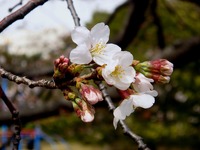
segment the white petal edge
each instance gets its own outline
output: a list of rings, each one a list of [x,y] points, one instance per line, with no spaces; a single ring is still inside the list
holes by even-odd
[[[109,27],[103,23],[99,23],[95,25],[91,30],[91,34],[90,34],[91,36],[92,44],[96,45],[97,43],[101,42],[105,44],[107,43],[109,39],[110,31]]]
[[[78,45],[85,43],[89,44],[88,43],[90,31],[85,27],[81,26],[79,27],[74,27],[76,28],[72,31],[71,35],[72,41]]]
[[[92,57],[89,51],[89,50],[85,44],[84,45],[80,45],[76,47],[76,48],[72,50],[69,57],[71,62],[77,64],[87,64],[91,62],[92,61]]]
[[[141,107],[145,109],[149,108],[154,104],[155,100],[156,99],[152,96],[148,94],[141,94],[137,95],[131,95],[132,101],[133,101],[133,105],[136,107]]]

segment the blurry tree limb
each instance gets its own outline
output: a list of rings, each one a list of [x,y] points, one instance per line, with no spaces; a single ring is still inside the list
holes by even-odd
[[[2,88],[1,87],[0,85],[0,97],[4,102],[8,108],[10,112],[12,115],[12,120],[14,124],[13,142],[13,150],[18,150],[19,144],[21,138],[20,135],[21,127],[21,123],[19,117],[19,113],[12,103],[11,102],[7,97]]]
[[[200,1],[198,0],[182,0],[180,1],[185,1],[193,3],[199,6],[200,6]]]
[[[108,24],[109,25],[113,20],[118,12],[125,7],[126,7],[130,4],[130,0],[126,1],[122,4],[120,5],[116,8],[115,8],[114,12],[110,15],[106,22],[106,24]]]
[[[69,103],[65,100],[61,98],[61,99],[49,101],[50,102],[43,102],[46,104],[36,106],[31,108],[27,106],[20,108],[20,114],[21,122],[24,124],[29,122],[32,121],[53,116],[60,115],[61,110],[65,110],[67,112],[73,112],[73,109],[70,103]],[[12,122],[10,119],[10,115],[5,111],[6,112],[1,112],[0,117],[0,125],[5,124],[12,124]]]
[[[0,32],[1,32],[10,25],[14,22],[20,19],[22,19],[31,11],[40,5],[42,5],[49,0],[30,0],[30,1],[26,3],[26,4],[16,11],[6,17],[2,20],[0,22]]]
[[[154,24],[156,25],[157,29],[157,39],[159,48],[163,49],[165,46],[165,42],[163,29],[161,23],[161,21],[156,11],[157,9],[157,0],[152,0],[150,7],[151,7],[151,11],[153,18]]]
[[[150,1],[146,0],[131,0],[130,3],[131,1],[130,5],[132,5],[132,10],[126,27],[122,28],[124,29],[122,36],[117,39],[116,44],[120,46],[123,49],[125,49],[133,40],[136,36],[141,26],[144,21],[145,17],[145,13],[149,5]]]
[[[31,88],[38,87],[43,87],[51,89],[56,89],[57,87],[53,81],[44,80],[44,79],[36,81],[33,81],[25,77],[20,77],[9,72],[8,72],[2,68],[0,68],[0,76],[3,78],[5,78],[18,84],[23,84],[27,85]]]
[[[173,45],[164,49],[162,52],[158,52],[157,54],[153,56],[153,59],[164,58],[172,62],[173,63],[175,68],[183,67],[184,66],[189,63],[200,59],[199,55],[200,43],[200,37],[192,37],[192,38],[185,40],[180,41]]]

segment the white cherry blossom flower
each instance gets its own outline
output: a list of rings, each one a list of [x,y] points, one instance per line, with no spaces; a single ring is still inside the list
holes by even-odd
[[[118,46],[114,44],[105,44],[108,42],[109,38],[110,30],[108,26],[103,23],[98,23],[90,31],[85,27],[79,26],[81,27],[76,27],[72,32],[71,36],[73,41],[77,44],[77,47],[71,51],[70,55],[70,59],[72,63],[81,64],[87,64],[91,62],[92,60],[99,65],[108,64],[112,57],[115,53],[121,51],[121,48]]]
[[[138,95],[132,95],[127,99],[123,100],[121,104],[114,110],[113,115],[114,113],[114,117],[113,124],[115,129],[117,128],[117,124],[119,120],[123,120],[132,113],[134,112],[135,108],[140,107],[145,108],[145,109],[149,108],[154,104],[155,100],[155,98],[151,95],[147,94],[143,94],[139,93]]]
[[[126,90],[134,80],[136,73],[134,69],[131,65],[133,61],[133,57],[131,53],[126,51],[121,51],[117,53],[113,56],[113,58],[114,60],[105,66],[106,67],[102,69],[102,75],[105,80],[108,83],[106,84],[112,85],[121,90]]]
[[[153,85],[150,83],[155,81],[154,80],[146,77],[142,74],[141,73],[137,73],[135,77],[135,81],[136,82],[132,83],[132,85],[135,91],[139,93],[144,93],[149,94],[155,97],[156,96],[158,95],[157,91],[153,90]]]

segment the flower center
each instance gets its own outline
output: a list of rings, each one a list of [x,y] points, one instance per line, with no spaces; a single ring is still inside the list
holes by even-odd
[[[93,47],[90,49],[91,55],[93,56],[97,55],[102,54],[104,47],[105,49],[105,43],[104,45],[101,41],[100,43],[98,43]]]
[[[111,76],[116,77],[118,76],[119,78],[123,78],[122,77],[124,73],[124,71],[120,65],[118,65],[114,68],[116,69],[111,73]]]

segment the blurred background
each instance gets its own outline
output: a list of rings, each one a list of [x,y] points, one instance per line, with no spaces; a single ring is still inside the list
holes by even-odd
[[[81,20],[81,24],[90,28],[99,22],[105,22],[110,28],[110,42],[118,44],[123,50],[127,50],[131,52],[136,60],[144,61],[162,58],[169,59],[174,65],[174,71],[171,77],[170,83],[165,85],[153,85],[159,94],[156,98],[156,103],[149,109],[139,109],[125,120],[133,132],[143,137],[145,143],[153,150],[198,150],[200,147],[200,96],[199,92],[200,88],[200,57],[198,52],[200,51],[200,1],[196,0],[99,0],[74,0],[74,5]],[[31,89],[23,85],[18,85],[5,79],[0,78],[1,85],[9,98],[15,104],[19,111],[22,124],[22,141],[20,147],[22,149],[28,149],[91,150],[130,150],[137,149],[137,144],[124,135],[120,127],[116,131],[113,126],[113,114],[108,110],[106,102],[101,102],[95,105],[96,112],[95,119],[92,123],[83,123],[74,113],[70,103],[64,100],[62,93],[58,90],[53,90],[41,88],[35,88]],[[68,56],[69,51],[76,46],[71,40],[70,33],[74,26],[72,18],[68,10],[66,1],[58,0],[50,0],[42,6],[35,9],[22,20],[16,22],[11,25],[0,34],[0,66],[18,76],[25,76],[33,80],[46,79],[52,80],[53,70],[53,61],[61,55]],[[0,149],[4,149],[4,145],[9,149],[10,141],[9,139],[12,132],[12,121],[10,113],[5,105],[0,100]],[[0,8],[1,20],[10,13],[7,11],[19,2],[15,1],[0,0]],[[111,93],[114,102],[117,106],[119,101],[118,97]],[[20,8],[22,6],[17,6],[12,12]],[[23,5],[28,2],[24,0]]]

